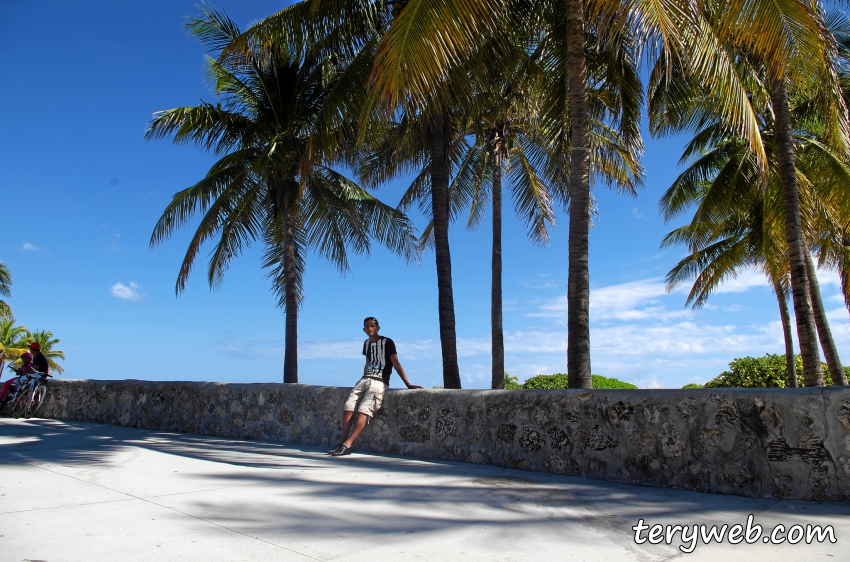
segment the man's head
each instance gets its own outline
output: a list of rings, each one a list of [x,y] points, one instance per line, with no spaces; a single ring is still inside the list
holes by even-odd
[[[364,327],[363,329],[366,334],[370,336],[377,335],[378,331],[380,330],[380,326],[377,319],[374,317],[368,317],[364,319]]]
[[[39,342],[34,342],[29,345],[29,349],[34,352],[37,352],[41,350],[41,346]]]

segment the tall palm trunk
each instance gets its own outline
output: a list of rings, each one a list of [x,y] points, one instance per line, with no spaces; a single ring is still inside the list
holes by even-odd
[[[848,284],[850,284],[850,237],[846,232],[842,236],[842,251],[839,260],[839,275],[842,293],[845,297],[845,306],[850,313],[850,301],[847,297],[848,293]]]
[[[785,349],[785,355],[788,383],[789,388],[798,388],[793,345],[791,318],[787,304],[787,298],[778,281],[775,277],[771,276],[776,296],[778,301],[783,330]]]
[[[284,369],[284,383],[298,383],[297,333],[298,300],[293,235],[291,219],[285,212],[284,217],[284,266],[285,288],[285,346]]]
[[[444,387],[448,389],[461,389],[457,356],[456,329],[452,286],[451,263],[448,235],[448,180],[449,176],[448,147],[449,130],[443,115],[438,111],[434,111],[429,132],[429,141],[431,154],[430,169],[433,221],[438,289],[438,304]]]
[[[491,347],[492,389],[504,389],[505,381],[503,327],[502,280],[502,246],[501,242],[502,228],[502,186],[501,175],[503,142],[502,127],[497,126],[497,130],[492,135],[488,147],[491,153],[492,173],[493,230],[491,273]]]
[[[823,386],[823,376],[818,347],[813,310],[807,277],[805,251],[803,245],[798,189],[796,179],[794,148],[785,81],[784,77],[772,76],[771,81],[771,100],[775,117],[777,160],[784,212],[785,236],[788,250],[793,302],[803,366],[805,387]]]
[[[567,42],[566,72],[568,77],[571,130],[571,145],[569,190],[570,204],[568,286],[568,348],[567,352],[568,386],[572,388],[592,388],[590,356],[589,307],[589,277],[588,256],[590,188],[589,183],[589,111],[583,16],[583,4],[581,0],[566,0]]]
[[[847,378],[840,360],[836,345],[833,339],[823,304],[816,275],[816,268],[809,251],[805,248],[805,253],[809,286],[815,321],[819,337],[833,385],[848,386]]]

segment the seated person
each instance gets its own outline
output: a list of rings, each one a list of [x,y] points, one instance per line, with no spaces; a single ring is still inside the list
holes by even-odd
[[[26,352],[21,355],[21,366],[17,368],[12,368],[16,373],[18,377],[27,375],[36,372],[32,361],[33,357],[30,353]],[[5,382],[0,393],[0,404],[5,398],[9,389],[15,382],[15,377]]]
[[[392,339],[378,335],[380,328],[377,318],[367,317],[364,321],[363,331],[370,337],[364,342],[362,354],[366,357],[363,375],[352,390],[344,407],[342,425],[339,444],[327,453],[333,456],[351,455],[352,445],[367,423],[381,407],[384,394],[389,385],[393,366],[408,389],[421,389],[421,386],[411,384],[398,359],[396,347]],[[355,410],[359,413],[353,428],[351,426]]]
[[[33,366],[37,372],[43,373],[46,377],[51,377],[49,363],[45,355],[42,353],[40,343],[34,342],[29,345],[29,348],[34,355],[32,360]]]

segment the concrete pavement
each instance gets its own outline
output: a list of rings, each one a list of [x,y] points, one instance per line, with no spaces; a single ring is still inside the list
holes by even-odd
[[[850,505],[755,499],[651,488],[469,464],[367,454],[332,459],[317,448],[149,431],[108,425],[50,420],[0,420],[0,561],[188,561],[424,560],[515,561],[745,560],[763,556],[775,560],[850,560]],[[678,539],[669,544],[635,544],[633,526],[642,518],[648,525],[745,524],[749,513],[769,532],[775,525],[832,525],[837,542],[785,544],[698,544],[692,554],[681,553]]]

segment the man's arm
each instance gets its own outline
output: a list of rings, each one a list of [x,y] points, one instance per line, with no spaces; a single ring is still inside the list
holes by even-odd
[[[409,390],[410,389],[420,389],[424,387],[417,385],[412,385],[409,381],[405,372],[398,359],[397,353],[390,356],[390,359],[397,372]]]

